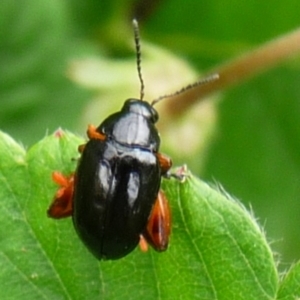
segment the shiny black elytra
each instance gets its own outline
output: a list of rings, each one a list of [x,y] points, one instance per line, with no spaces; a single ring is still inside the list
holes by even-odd
[[[141,84],[141,99],[130,99],[126,100],[121,110],[105,119],[99,127],[89,126],[87,133],[90,140],[84,145],[78,146],[81,156],[75,173],[68,176],[65,176],[58,172],[53,172],[53,180],[61,186],[57,192],[48,211],[48,216],[52,218],[61,218],[72,216],[75,229],[80,238],[89,250],[99,259],[118,259],[127,255],[140,243],[141,249],[146,251],[148,242],[156,251],[163,251],[167,249],[171,227],[170,209],[166,198],[160,189],[160,185],[162,176],[167,176],[172,163],[168,157],[159,153],[160,139],[155,124],[158,120],[158,114],[152,106],[162,99],[174,95],[173,94],[161,97],[153,101],[151,105],[143,100],[144,90],[144,85],[141,74],[140,61],[140,48],[137,21],[133,21],[136,42],[138,74]],[[180,93],[194,86],[214,80],[217,76],[213,76],[181,90]]]
[[[160,141],[158,133],[154,125],[158,118],[156,111],[146,102],[129,98],[125,103],[121,111],[109,117],[95,130],[106,136],[105,140],[91,139],[85,146],[76,173],[74,196],[74,208],[73,219],[75,228],[78,234],[93,254],[100,259],[115,259],[125,256],[135,248],[139,242],[141,236],[145,231],[149,217],[159,191],[162,172],[156,153],[158,152]]]

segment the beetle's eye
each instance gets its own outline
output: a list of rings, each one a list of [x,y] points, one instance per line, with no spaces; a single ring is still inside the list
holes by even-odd
[[[159,117],[159,116],[156,110],[152,107],[151,108],[151,120],[154,124],[155,123],[158,121]]]

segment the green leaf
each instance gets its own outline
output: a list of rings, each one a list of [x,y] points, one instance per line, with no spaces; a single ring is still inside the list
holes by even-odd
[[[292,300],[299,299],[300,297],[300,262],[298,262],[298,263],[291,267],[291,268],[288,272],[284,277],[280,285],[278,295],[276,299],[281,300]]]
[[[152,250],[144,254],[138,249],[126,257],[116,261],[106,261],[98,262],[85,248],[73,230],[72,219],[56,220],[47,218],[46,211],[57,188],[51,180],[51,171],[58,170],[67,174],[75,170],[78,145],[83,143],[82,139],[68,132],[59,131],[46,137],[26,152],[23,148],[5,134],[0,134],[0,189],[1,200],[0,213],[0,281],[2,285],[0,291],[0,299],[150,299],[274,299],[277,289],[278,276],[274,259],[263,232],[251,214],[238,202],[232,199],[219,188],[213,188],[189,174],[184,183],[173,180],[164,180],[163,187],[170,202],[173,214],[173,230],[169,249],[163,253],[157,253]]]
[[[25,0],[20,2],[1,0],[0,25],[2,29],[0,35],[0,62],[1,66],[0,81],[0,95],[1,99],[0,122],[1,130],[9,131],[23,141],[32,143],[45,133],[46,128],[53,130],[63,124],[69,127],[76,122],[78,115],[78,109],[82,106],[82,102],[77,100],[86,98],[87,93],[82,91],[68,80],[65,75],[68,61],[71,55],[73,56],[80,51],[82,45],[72,46],[72,37],[70,30],[70,12],[66,1],[45,1]]]

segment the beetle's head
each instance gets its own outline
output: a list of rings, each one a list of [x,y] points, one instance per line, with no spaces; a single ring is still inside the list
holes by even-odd
[[[159,117],[157,112],[149,103],[145,101],[141,101],[140,99],[127,99],[124,104],[122,110],[124,112],[129,112],[144,116],[145,118],[150,120],[153,124],[157,122]]]

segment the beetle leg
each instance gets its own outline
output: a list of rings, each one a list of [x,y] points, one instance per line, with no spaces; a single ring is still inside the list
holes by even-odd
[[[97,139],[103,141],[107,138],[106,137],[104,134],[98,132],[96,127],[93,125],[88,125],[87,134],[88,138],[91,139]],[[86,144],[83,144],[78,146],[78,151],[79,153],[83,153],[84,149]]]
[[[172,160],[167,156],[161,153],[156,153],[156,156],[159,162],[161,168],[162,176],[169,179],[171,177],[172,177],[180,181],[182,181],[185,179],[186,175],[186,169],[187,169],[185,165],[180,168],[174,173],[170,173],[169,170],[171,169],[172,165]]]
[[[60,187],[56,193],[52,203],[49,208],[47,212],[48,216],[52,218],[58,219],[71,216],[72,214],[73,190],[74,192],[74,174],[73,174],[69,176],[65,176],[62,174],[58,172],[54,172],[53,171],[52,176],[53,181],[59,185],[60,185]]]
[[[139,248],[140,246],[141,251],[146,252],[148,251],[148,244],[146,240],[143,235],[140,235]]]
[[[83,144],[78,146],[78,151],[79,153],[83,153],[84,149],[86,145],[87,144]]]
[[[106,138],[105,134],[103,134],[97,131],[96,127],[93,125],[88,125],[87,134],[90,140],[91,139],[97,139],[103,141],[106,139]]]
[[[172,166],[172,159],[167,156],[161,153],[156,153],[156,156],[159,162],[161,169],[162,175],[166,175]]]
[[[171,217],[170,208],[166,197],[164,193],[160,190],[157,197],[156,201],[152,209],[145,232],[144,231],[143,236],[148,243],[157,251],[164,251],[168,248],[169,237],[171,230]]]

